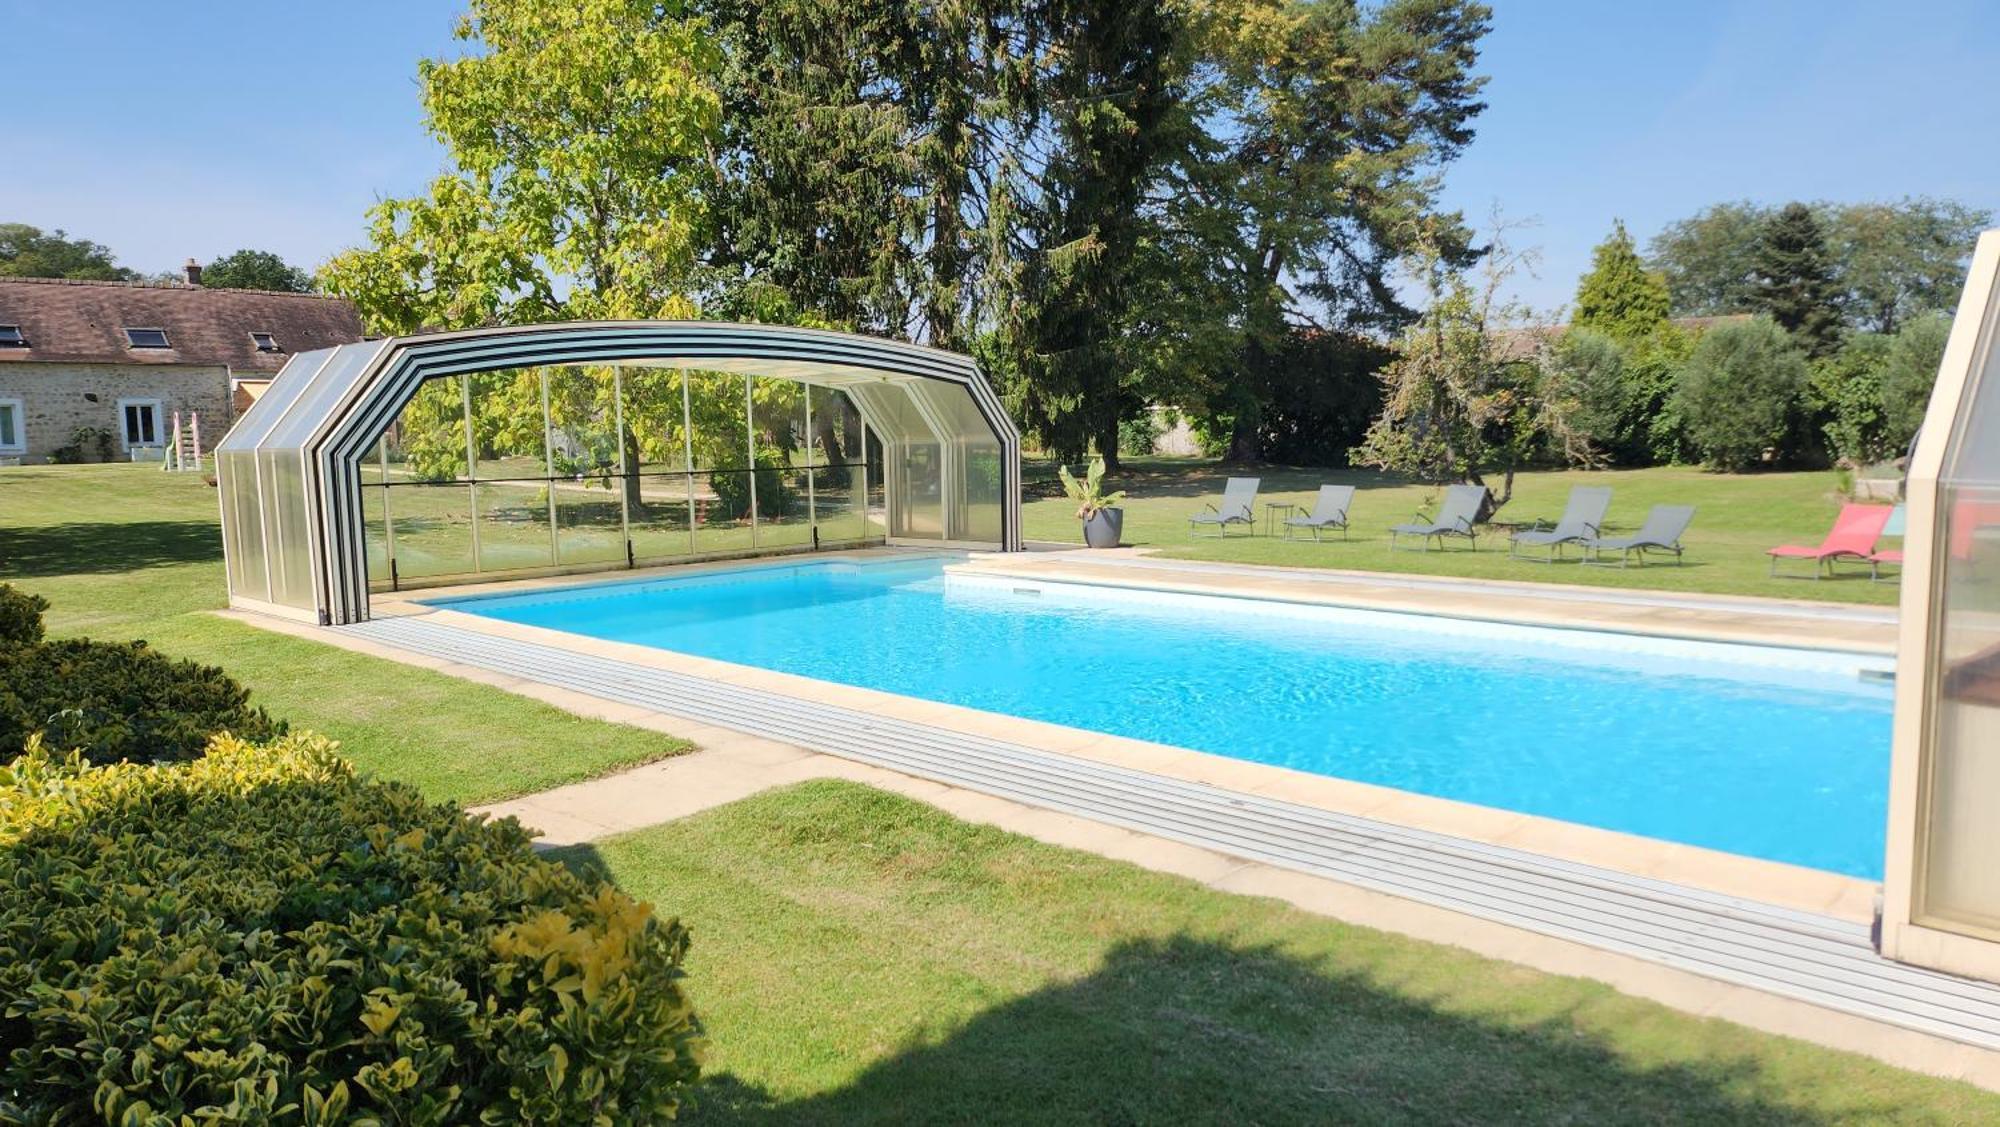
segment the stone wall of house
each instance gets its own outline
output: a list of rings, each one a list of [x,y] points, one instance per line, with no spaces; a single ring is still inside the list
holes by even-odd
[[[168,440],[174,412],[200,414],[204,453],[223,436],[233,418],[228,370],[224,367],[0,362],[0,399],[17,399],[23,402],[25,463],[44,463],[53,449],[71,444],[75,432],[82,427],[99,428],[110,433],[113,460],[125,460],[129,455],[121,436],[120,399],[151,399],[160,401],[159,439]],[[99,459],[95,447],[85,449],[87,461]]]

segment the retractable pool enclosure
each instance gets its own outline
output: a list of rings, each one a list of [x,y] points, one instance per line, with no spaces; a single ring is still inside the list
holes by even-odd
[[[371,592],[470,580],[888,543],[1018,550],[1021,539],[1019,438],[997,397],[969,357],[907,343],[819,330],[709,322],[603,322],[488,329],[369,341],[294,356],[215,450],[231,603],[337,625],[366,619]]]
[[[1979,240],[1909,469],[1893,762],[1881,940],[1883,953],[1898,959],[2000,981],[2000,231],[1988,231]]]

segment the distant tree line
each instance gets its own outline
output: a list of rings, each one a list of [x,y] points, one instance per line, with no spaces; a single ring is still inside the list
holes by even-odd
[[[0,223],[0,277],[35,277],[109,281],[181,281],[184,275],[178,270],[147,275],[118,264],[110,248],[87,239],[70,237],[63,229],[48,231],[24,223]],[[310,292],[314,288],[311,274],[270,252],[244,249],[217,258],[203,268],[202,283],[205,287],[274,290],[286,292]]]
[[[1581,280],[1568,329],[1545,340],[1537,356],[1549,396],[1561,403],[1574,437],[1569,460],[1627,465],[1696,461],[1731,470],[1763,465],[1869,464],[1903,454],[1921,422],[1973,242],[1990,215],[1946,200],[1912,199],[1894,203],[1719,205],[1665,228],[1642,260],[1621,224],[1596,251],[1591,271]]]
[[[1488,483],[1495,508],[1506,503],[1515,471],[1531,465],[1634,466],[1699,462],[1725,471],[1767,466],[1862,465],[1898,458],[1920,427],[1973,241],[1990,216],[1952,202],[1918,199],[1889,204],[1720,205],[1666,228],[1644,258],[1621,222],[1594,251],[1591,269],[1580,279],[1568,324],[1534,327],[1530,312],[1499,300],[1509,276],[1527,262],[1496,238],[1473,273],[1434,253],[1411,260],[1431,299],[1399,336],[1379,372],[1383,407],[1350,453],[1353,461],[1431,480]]]

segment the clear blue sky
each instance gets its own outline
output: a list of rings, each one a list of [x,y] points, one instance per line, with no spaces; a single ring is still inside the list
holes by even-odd
[[[1481,69],[1491,78],[1476,141],[1447,175],[1448,201],[1482,222],[1496,203],[1510,220],[1535,223],[1514,237],[1543,250],[1540,278],[1523,281],[1519,296],[1543,308],[1566,302],[1593,246],[1621,216],[1643,244],[1662,224],[1718,200],[1865,199],[1929,193],[2000,211],[1999,13],[1975,0],[1825,0],[1605,4],[1597,0],[1499,0]],[[351,0],[339,4],[0,0],[10,50],[1,71],[0,219],[60,228],[110,245],[126,265],[151,272],[251,245],[310,266],[361,237],[363,210],[379,196],[414,193],[440,168],[441,154],[420,125],[413,70],[420,55],[449,53],[458,0]]]

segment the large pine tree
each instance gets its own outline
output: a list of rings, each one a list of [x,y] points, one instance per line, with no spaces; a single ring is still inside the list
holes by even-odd
[[[1841,319],[1834,269],[1825,234],[1811,207],[1795,201],[1782,208],[1762,229],[1754,261],[1756,307],[1786,329],[1810,356],[1827,356],[1840,347]]]
[[[1664,277],[1645,268],[1622,221],[1614,221],[1614,233],[1594,249],[1592,270],[1581,278],[1571,323],[1580,328],[1593,329],[1617,340],[1637,340],[1649,335],[1667,321],[1672,301]]]

